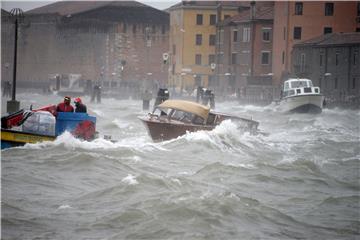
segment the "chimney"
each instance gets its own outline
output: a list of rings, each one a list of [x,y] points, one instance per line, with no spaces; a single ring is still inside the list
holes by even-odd
[[[252,20],[256,18],[256,3],[255,1],[251,1],[250,4],[250,19]]]

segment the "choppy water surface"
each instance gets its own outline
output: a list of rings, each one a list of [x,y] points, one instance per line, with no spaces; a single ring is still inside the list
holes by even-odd
[[[114,143],[100,138],[92,142],[83,142],[65,133],[54,142],[37,144],[1,151],[2,175],[2,239],[359,239],[360,230],[359,135],[359,111],[337,109],[333,110],[325,109],[321,115],[277,114],[271,107],[241,106],[233,102],[217,103],[217,110],[252,117],[260,122],[260,128],[270,135],[253,136],[240,132],[232,122],[225,122],[213,131],[191,133],[177,139],[161,143],[153,143],[137,116],[143,115],[141,101],[105,99],[101,104],[89,104],[89,99],[85,98],[89,111],[97,116],[97,127],[101,136],[107,134],[120,141]],[[36,107],[61,101],[59,96],[43,96],[35,94],[19,94],[23,107],[32,103]]]

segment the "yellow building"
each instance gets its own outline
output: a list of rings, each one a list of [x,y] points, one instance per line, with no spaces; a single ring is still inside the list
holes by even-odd
[[[221,16],[219,19],[220,21],[226,18],[237,14],[241,2],[231,1],[222,2],[216,1],[184,1],[169,8],[170,16],[170,29],[169,33],[170,37],[169,42],[170,43],[169,50],[170,55],[169,66],[169,74],[168,85],[171,89],[173,87],[179,90],[184,89],[190,92],[198,86],[203,86],[207,87],[210,81],[215,81],[214,74],[211,64],[216,62],[215,52],[216,44],[221,44],[221,40],[217,43],[216,34],[217,15]]]

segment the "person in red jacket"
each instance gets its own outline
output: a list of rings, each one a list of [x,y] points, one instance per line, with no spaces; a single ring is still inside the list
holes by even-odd
[[[57,107],[57,112],[74,112],[74,108],[71,106],[70,101],[71,103],[71,98],[67,96],[65,96],[63,102],[58,104]]]

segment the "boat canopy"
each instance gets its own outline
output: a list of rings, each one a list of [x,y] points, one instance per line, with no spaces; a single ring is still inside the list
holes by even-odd
[[[210,109],[209,107],[193,102],[189,101],[181,100],[167,100],[157,106],[160,108],[168,108],[182,111],[191,113],[196,115],[199,116],[205,120],[207,119]]]

